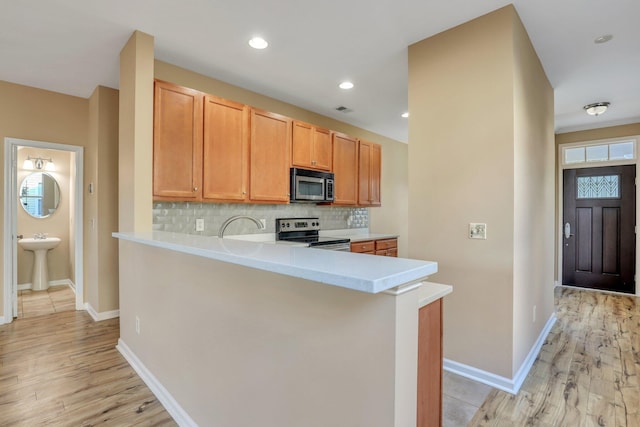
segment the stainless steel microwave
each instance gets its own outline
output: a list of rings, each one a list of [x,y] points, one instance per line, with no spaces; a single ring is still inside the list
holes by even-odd
[[[316,203],[325,202],[332,202],[334,199],[334,173],[316,171],[297,168],[290,168],[290,180],[291,184],[290,191],[290,202],[312,202]]]

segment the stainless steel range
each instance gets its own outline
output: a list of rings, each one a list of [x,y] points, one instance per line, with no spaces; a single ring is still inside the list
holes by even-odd
[[[320,224],[319,218],[281,218],[276,220],[276,239],[307,244],[310,247],[321,249],[350,252],[350,239],[346,238],[319,236]]]

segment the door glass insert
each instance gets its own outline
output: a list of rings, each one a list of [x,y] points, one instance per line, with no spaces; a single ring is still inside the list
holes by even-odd
[[[607,175],[605,176],[585,176],[577,177],[577,199],[592,199],[615,198],[620,198],[619,187],[619,175]]]

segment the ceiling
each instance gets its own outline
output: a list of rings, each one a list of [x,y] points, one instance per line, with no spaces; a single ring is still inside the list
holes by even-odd
[[[508,4],[502,0],[252,0],[120,0],[98,1],[76,0],[2,0],[0,25],[0,80],[31,86],[87,98],[98,84],[118,89],[120,51],[135,29],[154,35],[156,58],[251,90],[404,142],[408,141],[408,120],[400,117],[407,109],[407,46]],[[513,0],[514,5],[526,28],[555,92],[555,125],[557,133],[640,121],[640,2],[636,0]],[[609,111],[598,117],[588,116],[583,110],[583,105],[601,101],[612,102]],[[251,49],[246,42],[256,34],[269,40],[270,46],[262,51]],[[594,39],[605,34],[612,34],[614,39],[604,44],[595,44]],[[351,80],[356,86],[348,91],[337,88],[342,80]],[[346,105],[352,112],[342,113],[334,109]]]

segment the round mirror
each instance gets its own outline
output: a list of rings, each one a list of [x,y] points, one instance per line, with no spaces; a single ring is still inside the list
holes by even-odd
[[[21,184],[19,192],[20,203],[26,212],[33,217],[38,218],[46,218],[55,212],[58,207],[60,200],[60,189],[58,183],[52,176],[47,173],[41,172],[34,172],[24,178]]]

